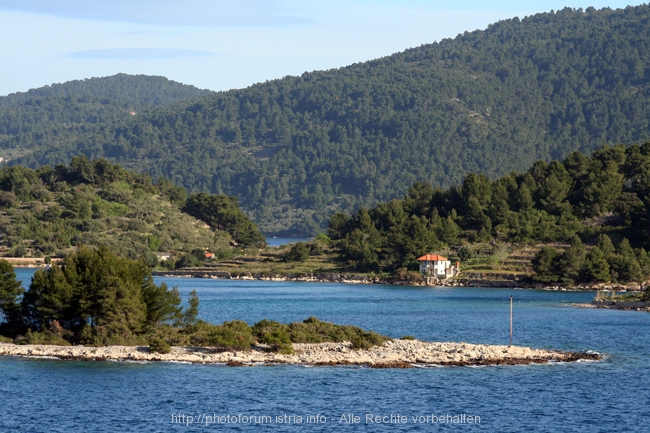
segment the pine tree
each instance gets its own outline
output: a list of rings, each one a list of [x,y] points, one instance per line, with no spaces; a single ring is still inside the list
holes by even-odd
[[[536,275],[534,277],[535,280],[545,282],[550,282],[557,281],[559,278],[556,268],[556,263],[559,253],[556,249],[549,247],[542,247],[534,257],[531,262]]]
[[[10,263],[5,260],[0,260],[0,311],[3,316],[3,320],[2,324],[9,328],[16,328],[20,322],[20,299],[24,291],[22,287],[21,282],[16,280],[16,275]]]
[[[338,212],[331,216],[330,218],[328,227],[326,231],[331,240],[335,241],[344,238],[351,220],[351,219],[346,213]]]
[[[626,282],[631,281],[640,281],[643,276],[643,271],[627,238],[625,238],[616,246],[616,254],[613,255],[610,260],[610,264],[615,274],[618,281]]]
[[[358,228],[353,231],[350,236],[346,237],[347,256],[352,265],[360,270],[367,271],[375,271],[379,269],[379,251],[381,251],[382,238],[380,233],[375,226],[367,210],[362,207],[355,216],[355,224]],[[401,230],[403,227],[395,227],[395,231]]]
[[[142,288],[142,293],[143,299],[146,305],[146,325],[149,329],[158,327],[163,323],[176,323],[181,319],[183,314],[180,295],[178,289],[175,287],[170,290],[164,282],[159,286],[155,285],[152,278],[147,278]]]
[[[459,226],[458,226],[450,214],[449,216],[442,220],[442,227],[440,237],[447,245],[452,245],[457,242],[459,235],[461,231]]]
[[[484,226],[486,216],[481,205],[479,201],[476,197],[472,196],[468,200],[466,206],[466,213],[463,219],[463,225],[467,228],[474,228],[478,229]]]
[[[408,223],[406,233],[406,245],[400,258],[401,266],[406,267],[415,263],[416,259],[421,255],[434,250],[441,246],[433,229],[427,224],[427,220],[423,217],[419,218],[413,214]]]
[[[581,279],[585,281],[606,282],[611,279],[610,268],[603,252],[597,247],[593,247],[587,254],[581,273]]]
[[[644,280],[650,276],[650,257],[643,248],[639,248],[636,252],[637,259],[641,268]]]
[[[523,183],[519,187],[515,197],[516,209],[521,212],[529,210],[534,207],[534,203],[530,189]]]
[[[199,299],[196,290],[192,290],[189,294],[190,296],[188,300],[188,304],[185,310],[183,318],[183,323],[186,325],[192,325],[196,323],[199,311]]]
[[[562,280],[567,283],[572,284],[579,279],[579,275],[584,263],[585,255],[585,249],[584,245],[578,236],[573,237],[570,248],[568,249],[559,256],[557,260],[557,268]]]
[[[305,242],[298,242],[292,246],[290,250],[286,255],[286,261],[306,261],[309,257],[309,249]]]
[[[539,201],[541,205],[547,212],[557,214],[561,213],[562,209],[561,205],[568,195],[571,190],[571,179],[568,173],[562,164],[556,161],[552,161],[548,168],[546,177],[542,181],[538,191]]]
[[[605,234],[600,234],[598,237],[597,246],[603,253],[606,259],[615,253],[615,248],[609,236]]]
[[[172,323],[180,317],[180,299],[176,288],[170,291],[165,284],[158,287],[154,284],[149,270],[144,262],[120,258],[103,245],[96,250],[81,246],[78,251],[67,256],[61,265],[52,265],[50,269],[40,270],[35,273],[28,291],[24,294],[21,306],[21,312],[26,325],[36,331],[48,330],[55,321],[70,333],[75,341],[101,344],[127,342],[135,335],[164,323]]]

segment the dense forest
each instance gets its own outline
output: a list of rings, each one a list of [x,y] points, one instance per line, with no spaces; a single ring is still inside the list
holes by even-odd
[[[236,198],[223,195],[192,194],[188,197],[185,190],[164,179],[154,183],[149,175],[131,172],[102,159],[89,161],[85,156],[73,157],[70,165],[45,166],[35,170],[21,166],[0,167],[0,253],[17,257],[63,256],[67,252],[81,245],[106,245],[128,258],[145,257],[148,264],[157,265],[156,252],[173,252],[177,255],[188,255],[197,250],[203,254],[206,249],[215,252],[229,250],[233,243],[262,247],[266,241],[257,228],[239,208]]]
[[[363,207],[352,215],[338,213],[332,216],[327,230],[337,249],[339,256],[349,267],[368,271],[393,270],[403,267],[417,268],[416,259],[420,256],[447,247],[476,242],[491,243],[570,243],[566,251],[549,246],[542,248],[533,260],[537,280],[547,282],[640,281],[650,276],[650,258],[645,250],[650,247],[650,142],[643,145],[604,147],[587,156],[577,151],[572,153],[562,161],[538,161],[525,173],[514,172],[491,181],[483,174],[468,173],[461,184],[444,190],[422,182],[414,184],[403,199],[378,204],[369,210]]]
[[[213,92],[174,82],[163,77],[136,75],[119,74],[109,77],[70,81],[63,84],[56,84],[0,97],[0,157],[11,159],[36,150],[28,144],[39,143],[49,146],[55,146],[59,143],[94,135],[105,125],[123,123],[133,116],[142,115],[153,107],[159,107],[180,101],[208,95]]]
[[[57,83],[24,92],[19,92],[0,97],[0,107],[17,106],[30,102],[36,99],[79,97],[91,97],[100,100],[106,100],[121,101],[136,106],[162,106],[175,102],[202,96],[206,96],[213,93],[212,91],[199,89],[194,86],[178,83],[161,76],[130,75],[121,73],[113,76],[70,81],[65,83]]]
[[[561,159],[577,149],[587,154],[606,143],[644,143],[649,137],[650,60],[650,5],[620,9],[567,9],[497,22],[484,30],[471,32],[382,58],[333,70],[313,72],[167,105],[143,114],[59,137],[60,126],[37,134],[20,132],[13,124],[29,123],[29,113],[0,123],[6,134],[0,141],[0,152],[17,157],[13,162],[34,166],[64,162],[81,153],[93,158],[103,157],[154,177],[164,176],[193,191],[207,191],[237,196],[244,210],[268,233],[292,232],[313,233],[326,226],[330,214],[339,210],[346,212],[402,196],[415,181],[425,181],[441,187],[457,186],[469,172],[484,173],[490,180],[514,170],[525,170],[538,160]]]

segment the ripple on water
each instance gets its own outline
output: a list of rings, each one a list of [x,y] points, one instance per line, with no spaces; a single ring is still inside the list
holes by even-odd
[[[428,367],[396,370],[352,367],[326,367],[286,365],[250,368],[172,363],[136,364],[53,360],[45,362],[9,357],[0,358],[0,397],[5,415],[0,418],[0,431],[51,432],[111,432],[206,431],[206,427],[171,425],[171,414],[221,414],[304,415],[327,414],[328,422],[321,430],[290,425],[276,425],[249,429],[282,432],[335,430],[342,414],[404,414],[408,416],[462,414],[481,416],[481,426],[461,425],[462,431],[537,432],[644,432],[650,414],[647,403],[650,399],[650,313],[568,308],[559,302],[588,302],[592,293],[493,289],[438,289],[328,284],[255,282],[193,279],[156,279],[178,287],[184,298],[195,288],[201,298],[201,318],[216,322],[238,318],[252,323],[263,318],[292,322],[313,315],[322,319],[362,326],[395,337],[411,335],[424,340],[495,344],[508,344],[509,295],[515,296],[514,335],[516,345],[574,351],[591,350],[605,355],[602,362],[559,363],[484,367]],[[409,424],[390,426],[393,431],[431,431],[438,427]],[[246,430],[246,426],[220,426],[229,430]]]

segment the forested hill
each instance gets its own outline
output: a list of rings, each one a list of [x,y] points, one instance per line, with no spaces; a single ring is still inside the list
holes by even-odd
[[[64,143],[73,143],[80,138],[93,137],[108,125],[120,125],[133,116],[141,116],[154,107],[158,107],[185,100],[212,94],[214,92],[175,82],[164,77],[118,74],[110,77],[84,79],[56,84],[0,97],[0,157],[6,159],[15,159],[23,155],[33,152],[40,146],[51,148],[58,148]]]
[[[230,243],[247,246],[265,246],[265,239],[248,217],[239,210],[237,198],[221,195],[193,194],[188,197],[185,190],[164,179],[155,182],[147,175],[135,173],[101,159],[90,161],[84,156],[72,158],[70,166],[42,167],[37,170],[16,166],[0,168],[0,256],[26,257],[63,256],[80,245],[107,246],[121,256],[130,258],[145,257],[150,265],[157,265],[156,252],[171,253],[177,259],[191,254],[203,257],[206,250],[219,254],[230,254]]]
[[[199,89],[194,86],[176,82],[160,76],[132,75],[121,73],[112,76],[71,81],[63,83],[57,83],[24,92],[19,92],[0,97],[0,107],[12,106],[25,103],[36,98],[56,97],[63,98],[75,96],[80,97],[89,97],[121,101],[136,106],[160,106],[187,99],[208,95],[214,92]]]
[[[165,107],[74,140],[44,140],[35,136],[16,136],[0,144],[0,151],[19,148],[33,151],[17,161],[31,165],[62,162],[81,152],[93,157],[106,157],[136,170],[164,176],[191,189],[233,194],[266,233],[277,233],[284,229],[312,232],[325,226],[330,214],[402,196],[415,181],[426,181],[444,187],[460,183],[468,172],[484,173],[493,178],[514,170],[525,170],[539,159],[560,159],[576,149],[587,153],[605,143],[638,143],[650,138],[650,94],[650,6],[644,5],[621,10],[569,9],[499,22],[482,31],[471,32],[373,61],[333,70],[303,74]]]
[[[532,261],[536,279],[546,282],[557,281],[573,284],[577,282],[641,282],[650,277],[650,259],[645,248],[650,248],[650,142],[643,145],[604,147],[587,156],[577,151],[572,153],[562,161],[538,161],[524,173],[511,173],[492,181],[484,175],[468,174],[460,185],[443,190],[426,183],[415,183],[403,200],[392,200],[369,209],[361,208],[352,216],[340,212],[331,217],[328,232],[343,261],[350,267],[365,271],[396,270],[403,266],[417,269],[417,258],[427,252],[436,252],[453,246],[461,260],[467,261],[470,243],[490,244],[495,261],[503,253],[507,256],[505,245],[520,243],[531,245],[547,244]],[[547,245],[555,242],[570,243],[570,248],[561,251]]]

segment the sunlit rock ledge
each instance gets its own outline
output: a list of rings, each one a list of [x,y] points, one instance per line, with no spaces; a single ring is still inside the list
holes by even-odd
[[[307,365],[360,365],[377,368],[407,368],[415,366],[454,366],[509,365],[556,362],[569,362],[583,360],[600,360],[601,356],[595,353],[582,353],[545,350],[514,346],[497,346],[460,343],[437,343],[414,340],[394,340],[367,350],[353,350],[350,343],[293,344],[295,354],[286,355],[265,351],[261,346],[249,351],[230,351],[211,348],[187,347],[173,347],[171,353],[165,354],[150,352],[148,347],[109,346],[103,347],[26,345],[17,345],[9,343],[0,343],[0,355],[11,356],[50,357],[75,360],[183,362],[204,364],[217,363],[234,366],[292,364]]]

